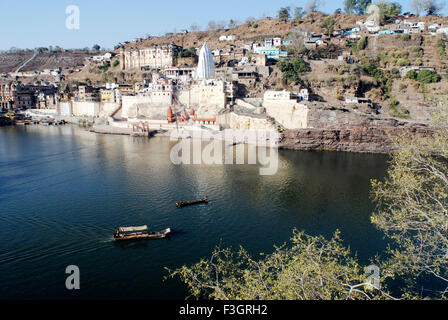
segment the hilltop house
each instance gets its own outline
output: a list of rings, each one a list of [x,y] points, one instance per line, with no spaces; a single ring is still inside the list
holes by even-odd
[[[254,49],[254,53],[258,55],[266,55],[268,59],[270,59],[279,60],[281,56],[286,56],[289,54],[288,53],[277,48],[271,47],[257,47]]]
[[[230,35],[226,36],[227,35],[223,35],[219,37],[219,41],[223,42],[224,41],[233,41],[235,40],[235,36],[234,35]]]

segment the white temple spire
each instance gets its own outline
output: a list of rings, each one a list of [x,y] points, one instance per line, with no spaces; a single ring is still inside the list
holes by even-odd
[[[196,74],[198,80],[204,80],[215,79],[215,67],[214,63],[213,56],[210,49],[207,44],[206,42],[201,49],[199,55],[199,62]]]

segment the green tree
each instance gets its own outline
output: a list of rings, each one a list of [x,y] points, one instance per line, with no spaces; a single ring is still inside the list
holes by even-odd
[[[364,62],[361,66],[365,73],[373,77],[377,81],[377,86],[381,88],[382,93],[385,97],[389,97],[393,84],[395,78],[397,78],[396,72],[391,70],[382,70],[378,64],[378,59],[374,60],[371,60],[367,62]]]
[[[344,3],[344,12],[347,14],[353,14],[355,10],[357,4],[357,0],[345,0]]]
[[[389,107],[392,109],[396,109],[400,104],[400,102],[394,97],[392,97],[389,101]]]
[[[358,42],[357,46],[358,48],[358,50],[365,50],[367,48],[368,44],[368,38],[367,36],[363,36]]]
[[[418,71],[417,80],[418,81],[425,84],[432,83],[440,82],[441,78],[441,77],[436,71],[430,70],[423,70],[419,72]]]
[[[355,13],[358,15],[364,15],[368,6],[372,3],[372,0],[345,0],[344,3],[344,10],[347,14],[351,14]]]
[[[380,22],[381,24],[385,24],[390,18],[395,17],[401,14],[402,10],[402,5],[397,2],[389,2],[386,0],[379,0],[374,4],[378,6],[380,14]]]
[[[278,18],[283,21],[288,21],[290,19],[291,13],[291,8],[289,7],[282,7],[284,8],[280,8],[280,10],[278,12]]]
[[[106,61],[108,62],[104,62],[104,64],[99,66],[98,65],[98,69],[104,72],[107,72],[111,65],[110,66],[110,62]]]
[[[99,51],[101,48],[98,44],[94,44],[96,45],[93,45],[92,49],[95,51]]]
[[[411,70],[407,72],[406,77],[410,79],[416,80],[417,78],[417,72],[415,70]]]
[[[448,289],[448,140],[448,110],[446,101],[439,104],[433,116],[432,133],[426,136],[414,137],[402,137],[395,140],[399,150],[393,155],[385,181],[381,182],[374,180],[372,184],[374,200],[378,203],[378,208],[372,218],[372,222],[389,237],[395,242],[394,249],[390,249],[391,258],[388,264],[389,271],[399,274],[404,278],[418,280],[420,274],[432,278]],[[418,296],[411,288],[416,288],[417,293],[422,287],[411,286],[408,290],[408,296]],[[447,298],[447,290],[432,298]]]
[[[440,57],[445,57],[446,55],[446,40],[442,38],[438,40],[436,45],[438,49],[438,54],[439,52]]]
[[[295,7],[294,13],[294,17],[296,20],[300,20],[305,17],[307,13],[306,12],[302,7],[297,7],[296,9]]]
[[[310,71],[308,66],[303,59],[299,58],[293,58],[293,59],[278,61],[277,66],[283,74],[284,80],[288,83],[297,83],[301,80],[300,76],[309,71]]]
[[[423,3],[423,7],[426,12],[428,16],[434,15],[438,15],[443,8],[445,7],[446,3],[444,2],[437,2],[437,0],[425,0]]]
[[[336,21],[332,16],[327,16],[324,20],[320,25],[320,27],[326,29],[327,33],[329,36],[334,32]]]
[[[196,57],[196,49],[193,47],[191,47],[187,49],[182,51],[183,52],[179,52],[178,57],[181,58],[192,57]]]
[[[204,260],[190,267],[185,266],[174,271],[169,271],[171,277],[179,277],[187,285],[193,297],[222,300],[334,300],[387,298],[388,293],[377,290],[368,290],[373,287],[366,280],[365,271],[351,255],[350,250],[343,246],[340,233],[336,232],[331,241],[321,237],[308,236],[302,232],[294,231],[290,246],[283,245],[275,250],[272,254],[261,255],[260,259],[254,259],[242,248],[237,252],[227,249],[216,248],[210,259]]]

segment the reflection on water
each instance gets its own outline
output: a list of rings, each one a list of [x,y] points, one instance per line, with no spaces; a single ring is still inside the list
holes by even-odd
[[[383,177],[388,158],[381,156],[340,153],[279,151],[279,169],[275,176],[260,176],[258,165],[172,165],[169,154],[174,143],[163,137],[150,139],[93,134],[76,127],[46,127],[30,126],[25,128],[9,127],[0,129],[0,245],[0,272],[2,276],[1,298],[119,298],[182,299],[187,295],[184,286],[177,280],[164,281],[165,269],[193,263],[208,255],[217,244],[235,247],[242,245],[254,254],[272,251],[273,245],[279,245],[291,238],[293,227],[311,234],[330,236],[338,228],[346,242],[357,253],[363,263],[386,246],[381,235],[370,223],[369,216],[373,206],[369,199],[370,179]],[[118,226],[145,225],[156,231],[169,227],[175,231],[169,240],[153,241],[126,244],[114,244],[112,234]],[[65,267],[72,264],[79,265],[81,272],[81,290],[75,293],[65,290]],[[176,209],[175,201],[199,199],[206,195],[210,197],[210,204]]]

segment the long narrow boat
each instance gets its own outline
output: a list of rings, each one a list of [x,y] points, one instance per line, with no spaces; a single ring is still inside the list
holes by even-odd
[[[30,123],[30,121],[28,120],[16,120],[15,123],[16,125],[21,126],[29,125]]]
[[[137,240],[143,240],[162,239],[167,237],[171,232],[170,228],[157,232],[149,232],[147,225],[139,227],[122,227],[117,229],[114,235],[114,241]]]
[[[199,200],[191,201],[181,201],[177,203],[176,202],[176,206],[179,208],[182,208],[188,206],[194,205],[202,203],[208,203],[208,196],[205,197]]]

